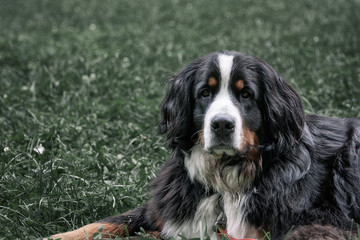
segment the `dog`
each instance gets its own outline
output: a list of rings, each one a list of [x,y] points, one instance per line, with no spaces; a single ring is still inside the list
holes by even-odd
[[[360,118],[346,119],[333,118],[317,115],[305,115],[302,102],[298,94],[273,67],[256,57],[232,51],[222,51],[207,55],[193,61],[178,74],[168,79],[168,89],[160,108],[162,115],[159,125],[159,133],[167,135],[167,146],[170,151],[170,157],[152,183],[151,200],[143,205],[121,215],[107,218],[85,226],[77,230],[52,236],[53,239],[86,239],[85,234],[91,239],[101,226],[102,236],[131,236],[142,230],[162,238],[180,237],[217,239],[219,230],[234,238],[279,239],[339,239],[345,236],[356,238],[360,219]]]

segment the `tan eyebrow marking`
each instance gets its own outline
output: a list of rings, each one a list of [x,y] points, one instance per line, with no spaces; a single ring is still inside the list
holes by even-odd
[[[208,85],[211,87],[215,87],[217,85],[217,81],[214,77],[210,77],[208,81]]]
[[[235,83],[235,87],[239,90],[242,90],[244,87],[244,81],[243,80],[239,80]]]

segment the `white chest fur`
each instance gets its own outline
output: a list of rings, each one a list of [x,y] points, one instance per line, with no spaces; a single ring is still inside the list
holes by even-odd
[[[184,237],[198,237],[203,238],[205,232],[213,239],[217,239],[216,233],[213,232],[213,227],[219,215],[223,212],[227,219],[227,231],[229,235],[235,238],[262,238],[261,230],[256,229],[247,222],[245,217],[247,206],[248,196],[244,194],[243,188],[250,183],[241,171],[240,166],[228,166],[222,174],[220,174],[216,165],[216,160],[214,156],[210,155],[199,146],[195,146],[192,150],[190,155],[186,155],[185,160],[185,167],[187,168],[189,176],[192,181],[196,180],[204,184],[204,186],[214,189],[218,193],[202,200],[199,204],[194,218],[180,226],[175,224],[165,224],[164,233],[168,236],[176,236],[180,233],[184,233]],[[219,202],[222,203],[220,207]]]
[[[224,212],[226,216],[227,220],[227,233],[231,236],[235,238],[261,238],[261,231],[252,226],[246,221],[245,216],[247,201],[247,195],[242,195],[224,194],[223,198],[224,206]]]
[[[221,209],[219,205],[219,194],[215,194],[202,200],[199,204],[196,211],[194,216],[190,219],[181,224],[173,222],[166,222],[162,231],[162,235],[166,238],[174,237],[179,239],[181,235],[186,238],[197,238],[204,239],[208,236],[213,240],[217,239],[216,233],[213,230],[213,226],[221,212]]]
[[[162,235],[166,238],[174,237],[179,239],[181,235],[186,238],[197,238],[204,239],[208,237],[213,240],[219,239],[213,229],[215,223],[217,219],[222,212],[226,215],[227,221],[227,233],[234,238],[261,238],[260,231],[247,223],[244,216],[244,212],[247,200],[246,196],[236,196],[228,194],[221,195],[219,194],[215,194],[202,200],[199,204],[194,217],[181,224],[173,222],[166,222],[162,231]],[[219,205],[220,201],[223,201],[223,208]]]

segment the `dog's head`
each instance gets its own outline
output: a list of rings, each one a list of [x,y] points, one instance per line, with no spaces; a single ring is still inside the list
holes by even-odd
[[[270,66],[261,60],[255,57],[234,52],[218,52],[199,58],[184,68],[179,74],[172,77],[168,80],[168,91],[161,106],[162,118],[159,127],[161,133],[167,133],[168,145],[171,149],[179,148],[187,152],[195,146],[201,146],[202,150],[214,156],[233,158],[238,155],[250,159],[259,159],[259,146],[271,143],[278,152],[284,152],[292,146],[300,139],[304,125],[304,115],[302,103],[298,95],[284,79]]]
[[[204,149],[212,153],[233,155],[237,152],[245,151],[247,146],[259,144],[263,141],[271,141],[281,148],[291,147],[301,136],[304,124],[304,116],[303,107],[299,96],[287,82],[269,65],[256,57],[234,52],[218,52],[199,58],[184,68],[179,74],[172,77],[168,80],[168,90],[161,107],[162,117],[159,127],[160,133],[167,133],[168,145],[171,149],[178,147],[184,150],[188,150],[200,141]]]

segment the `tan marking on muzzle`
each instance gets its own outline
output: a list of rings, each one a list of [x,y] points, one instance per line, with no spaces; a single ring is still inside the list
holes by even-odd
[[[255,132],[251,131],[244,126],[244,123],[242,127],[244,140],[242,144],[241,149],[243,149],[248,146],[258,146],[259,144],[259,140]]]
[[[199,144],[199,142],[204,149],[205,143],[204,134],[203,130],[201,131],[199,131],[197,135],[198,135],[197,141],[196,143],[198,144]]]
[[[259,139],[255,132],[251,131],[244,126],[244,123],[243,125],[243,140],[242,145],[240,151],[246,151],[246,161],[244,162],[243,169],[244,172],[249,179],[254,179],[257,174],[262,170],[262,158],[260,153],[258,149],[259,143]]]
[[[261,164],[261,158],[259,150],[258,152],[259,141],[258,137],[255,132],[251,131],[244,126],[244,123],[242,128],[243,130],[243,140],[242,145],[240,150],[247,150],[247,157],[249,160],[256,161],[260,164]]]

